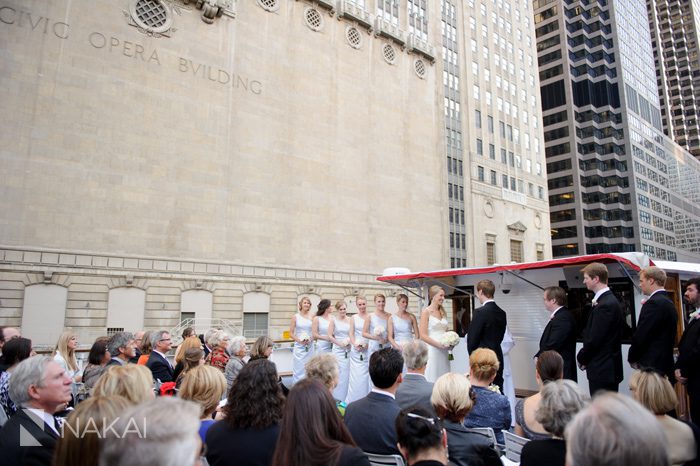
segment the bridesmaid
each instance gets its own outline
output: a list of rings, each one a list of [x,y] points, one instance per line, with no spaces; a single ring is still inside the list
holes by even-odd
[[[311,344],[312,324],[312,317],[310,312],[311,302],[309,298],[303,297],[299,302],[298,306],[299,312],[292,316],[290,327],[290,337],[294,340],[293,351],[293,373],[292,384],[293,384],[305,377],[305,364],[313,355],[313,349]]]
[[[365,322],[362,334],[368,341],[368,348],[367,355],[369,359],[373,353],[383,348],[388,343],[387,336],[388,319],[389,314],[385,312],[386,297],[379,293],[374,296],[375,310]],[[368,378],[368,390],[371,390],[373,386],[371,380]]]
[[[407,311],[408,305],[408,296],[404,294],[398,294],[396,298],[398,309],[397,313],[393,315],[388,320],[388,340],[392,347],[398,351],[402,351],[403,344],[415,339],[419,338],[419,331],[417,321],[414,315]]]
[[[315,353],[330,353],[332,349],[332,343],[328,333],[329,327],[332,321],[331,308],[331,301],[328,299],[322,299],[317,306],[318,310],[316,315],[313,319],[312,328],[312,336],[315,342]]]
[[[450,366],[448,358],[448,353],[449,347],[440,342],[440,338],[448,329],[448,324],[445,311],[443,305],[445,298],[445,291],[440,287],[435,285],[430,287],[429,292],[429,300],[430,304],[422,311],[420,319],[420,339],[424,341],[428,346],[428,361],[425,374],[426,379],[430,382],[434,382],[442,375],[450,371]]]
[[[356,299],[356,305],[359,312],[350,319],[349,337],[351,342],[349,381],[347,397],[345,401],[348,404],[366,396],[369,391],[369,382],[367,346],[367,342],[362,335],[365,322],[369,320],[366,308],[367,304],[365,298],[358,296]]]
[[[334,399],[344,401],[347,395],[349,380],[350,357],[351,345],[349,336],[350,334],[351,318],[347,316],[347,308],[344,301],[339,301],[334,305],[338,313],[336,318],[331,320],[328,329],[328,334],[333,345],[333,353],[338,361],[339,371],[338,383],[333,392]]]

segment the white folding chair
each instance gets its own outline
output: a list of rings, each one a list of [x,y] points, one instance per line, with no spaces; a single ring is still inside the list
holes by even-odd
[[[398,455],[381,455],[365,452],[366,455],[369,461],[372,466],[405,466],[402,456]]]
[[[484,434],[488,435],[491,440],[492,444],[492,446],[495,450],[497,447],[497,442],[494,430],[490,427],[473,427],[468,429],[470,429],[470,430],[483,433]]]
[[[526,443],[529,442],[529,439],[519,436],[508,431],[503,431],[504,435],[505,445],[505,454],[506,458],[514,462],[520,463],[521,450]]]

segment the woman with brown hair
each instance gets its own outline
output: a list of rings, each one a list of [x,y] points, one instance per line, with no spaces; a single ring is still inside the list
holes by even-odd
[[[279,423],[282,416],[284,398],[277,382],[278,377],[275,365],[266,359],[260,359],[249,362],[241,369],[229,393],[227,403],[223,408],[224,419],[211,426],[206,434],[207,458],[210,466],[239,465],[239,464],[267,466],[271,463],[274,448],[278,440],[280,429]]]
[[[137,364],[140,365],[146,365],[147,362],[151,354],[153,348],[152,347],[151,337],[152,331],[146,331],[143,336],[141,346],[140,348],[141,354],[138,359]]]
[[[536,378],[539,388],[539,392],[527,398],[519,400],[515,407],[515,434],[530,439],[548,439],[552,437],[537,420],[535,415],[540,403],[542,390],[546,384],[552,381],[563,379],[563,358],[555,351],[550,350],[542,352],[537,359],[536,366]]]
[[[173,375],[173,379],[176,380],[178,379],[179,375],[184,368],[184,364],[185,354],[188,349],[195,348],[202,348],[201,342],[197,336],[192,336],[185,339],[178,347],[176,351],[175,360],[176,365],[175,366]]]
[[[197,367],[201,366],[205,364],[205,360],[204,351],[200,348],[190,348],[185,351],[183,362],[183,368],[178,375],[176,382],[176,389],[177,391],[180,387],[186,374],[191,370]]]
[[[259,336],[253,344],[251,349],[249,361],[252,361],[258,359],[265,358],[265,359],[269,358],[273,351],[274,345],[274,341],[270,337],[266,336]]]
[[[84,389],[89,391],[95,384],[106,368],[106,364],[110,361],[111,355],[107,348],[108,337],[100,337],[96,339],[91,348],[88,357],[88,364],[84,370],[83,375],[83,379]]]
[[[130,402],[122,396],[113,395],[104,397],[92,397],[78,404],[75,410],[68,415],[57,443],[53,462],[53,466],[93,466],[99,463],[100,440],[109,425],[131,406]]]
[[[279,438],[272,461],[272,466],[370,466],[369,461],[364,453],[356,445],[347,429],[342,421],[329,390],[317,380],[305,379],[296,384],[288,395]]]

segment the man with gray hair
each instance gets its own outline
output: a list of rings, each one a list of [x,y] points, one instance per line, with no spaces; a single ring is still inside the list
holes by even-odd
[[[198,432],[200,424],[199,417],[201,408],[197,404],[174,397],[161,397],[143,403],[127,410],[114,424],[111,428],[105,431],[105,440],[99,452],[99,466],[161,465],[176,466],[192,466],[199,463],[201,452],[201,443]]]
[[[420,340],[414,340],[404,344],[402,353],[407,371],[402,382],[399,386],[396,393],[396,400],[401,409],[403,409],[413,406],[418,406],[433,414],[434,410],[430,400],[434,383],[428,382],[424,374],[427,365],[428,353],[428,349],[427,344]]]
[[[0,431],[0,466],[50,465],[60,429],[53,414],[65,408],[70,400],[72,381],[61,366],[46,356],[34,356],[21,362],[13,371],[9,386],[9,397],[21,408],[9,420]]]
[[[170,350],[172,346],[172,342],[170,334],[167,330],[160,330],[152,333],[150,337],[152,346],[152,351],[146,364],[147,367],[152,371],[154,380],[158,380],[161,382],[172,382],[174,378],[174,370],[170,362],[167,358],[167,354]]]
[[[660,424],[650,412],[632,398],[614,393],[605,393],[596,397],[590,405],[578,413],[566,428],[565,434],[567,450],[567,466],[669,466],[669,458],[667,453],[666,440]]]
[[[128,363],[135,355],[135,342],[133,334],[129,332],[117,332],[111,336],[107,344],[107,350],[110,352],[111,358],[107,365],[107,366],[114,365],[123,365]]]

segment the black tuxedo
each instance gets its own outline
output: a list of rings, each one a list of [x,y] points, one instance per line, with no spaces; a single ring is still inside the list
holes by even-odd
[[[593,306],[583,333],[583,347],[577,355],[577,359],[580,364],[586,367],[587,376],[589,381],[589,388],[591,396],[600,388],[613,391],[617,391],[619,383],[623,380],[623,374],[621,340],[624,318],[620,304],[612,292],[608,290],[599,297],[597,304]]]
[[[19,409],[7,422],[0,431],[0,466],[37,466],[41,465],[50,466],[58,436],[54,430],[41,419],[28,414],[24,409]]]
[[[667,376],[671,382],[675,380],[673,374],[674,368],[673,351],[675,340],[677,321],[676,307],[664,291],[660,291],[653,294],[642,306],[635,333],[628,354],[628,361],[633,367],[638,365],[642,368],[651,368]]]
[[[155,351],[152,351],[146,364],[147,367],[152,371],[154,380],[158,379],[162,382],[173,382],[174,369],[164,357]]]
[[[496,354],[500,364],[498,372],[494,383],[503,389],[503,357],[501,345],[505,332],[507,323],[507,319],[506,314],[494,301],[490,301],[474,311],[472,321],[467,336],[467,342],[468,350],[470,354],[478,348],[487,348],[493,350]]]
[[[562,356],[564,365],[563,370],[564,378],[577,381],[576,355],[576,323],[573,314],[565,307],[560,307],[550,319],[544,330],[539,343],[539,350],[535,356],[538,357],[542,352],[552,350],[557,352]]]
[[[686,324],[686,328],[678,345],[679,354],[675,367],[680,370],[682,376],[688,379],[686,387],[690,398],[690,409],[692,420],[696,424],[700,423],[700,319],[696,318],[691,320]]]
[[[345,423],[355,442],[363,451],[376,454],[400,454],[397,447],[397,436],[395,428],[395,420],[401,410],[396,401],[388,395],[370,392],[366,397],[351,403],[347,406],[344,419]]]

